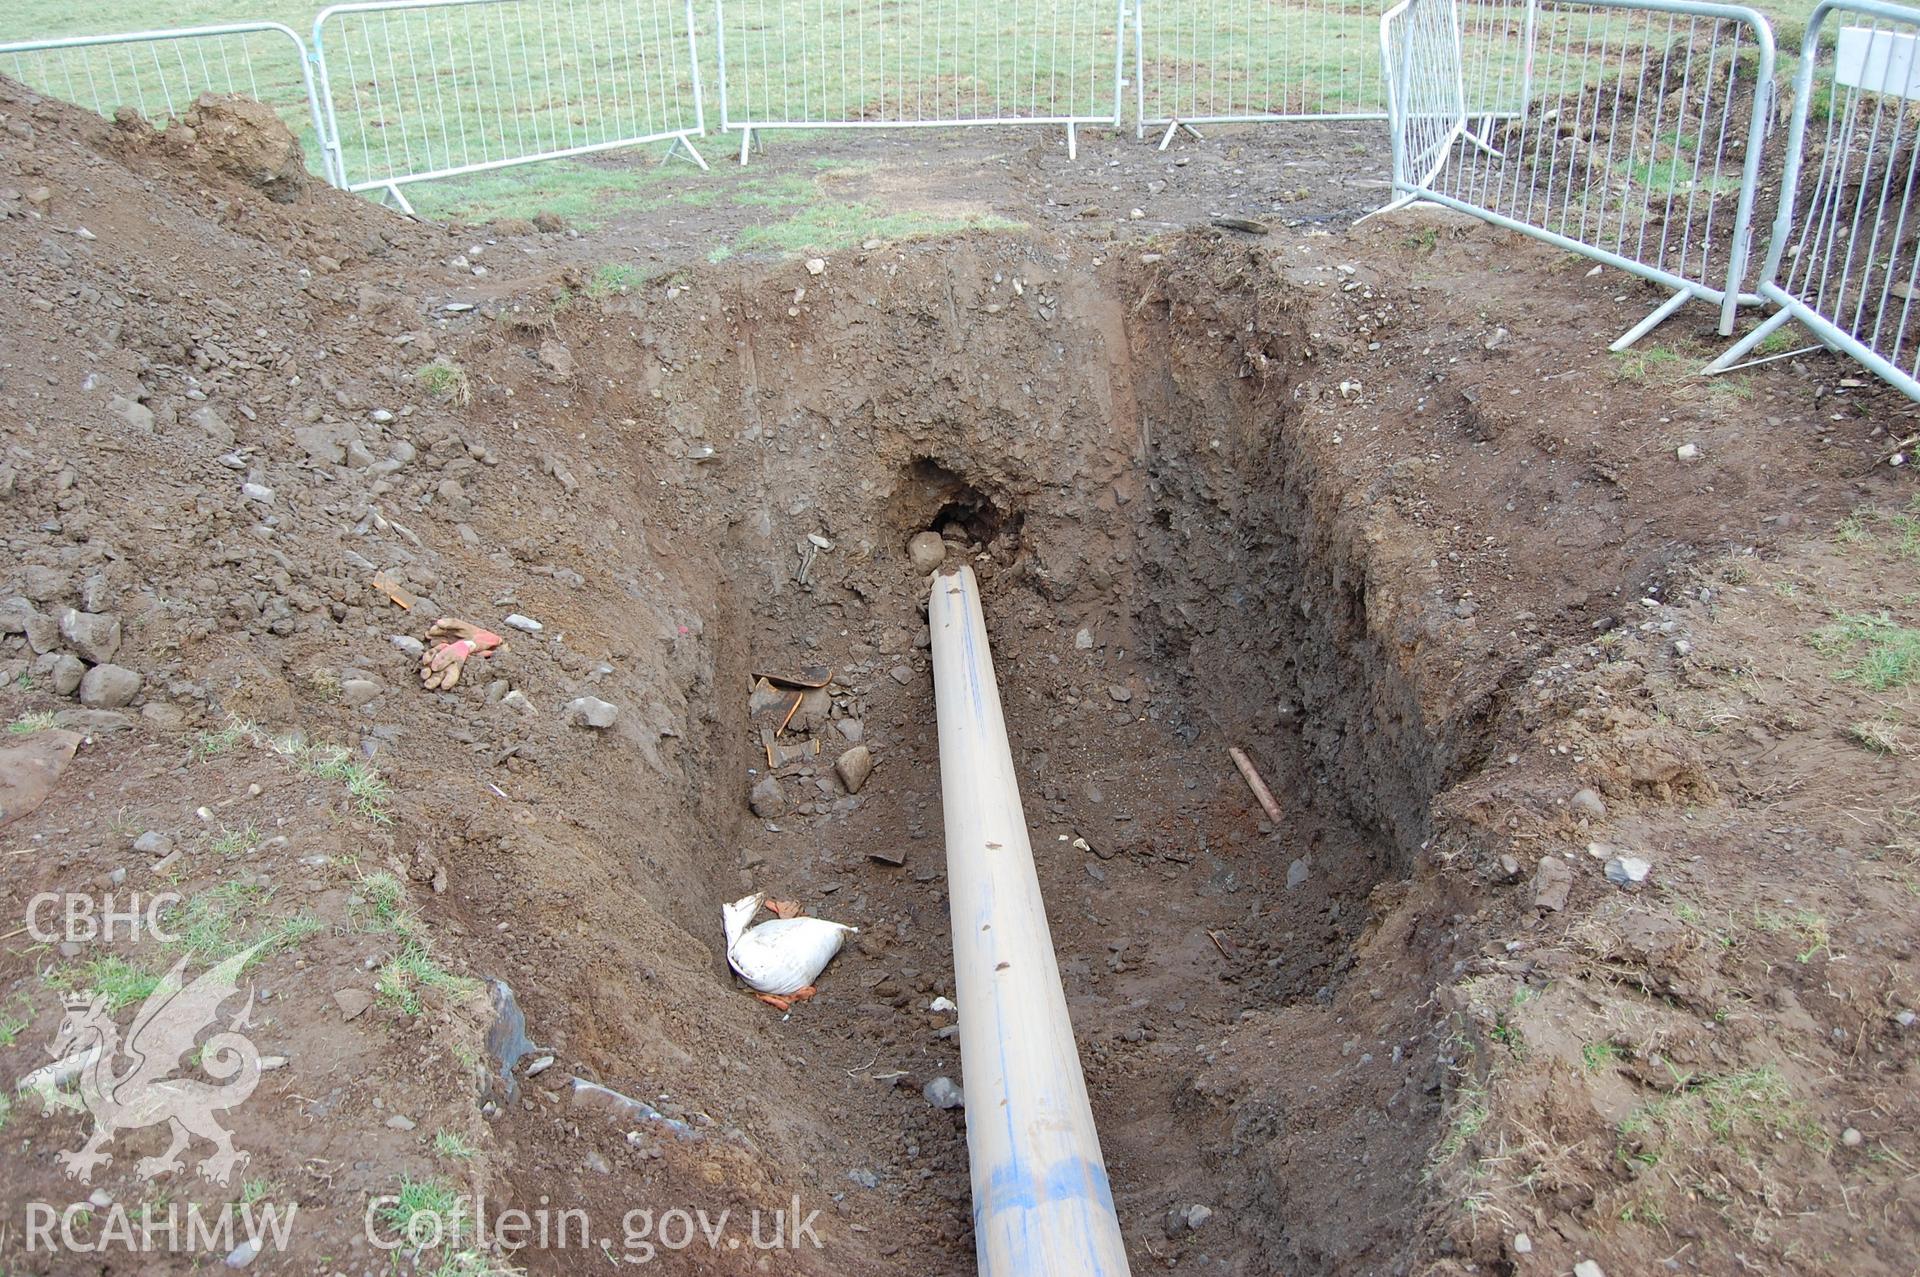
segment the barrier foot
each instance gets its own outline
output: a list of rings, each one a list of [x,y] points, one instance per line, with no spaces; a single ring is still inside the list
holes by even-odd
[[[696,164],[703,171],[710,171],[709,165],[694,147],[687,136],[679,135],[674,138],[672,143],[662,157],[661,162],[663,166],[681,152],[685,151],[685,158]]]
[[[417,216],[416,211],[402,192],[398,183],[387,183],[382,189],[381,203],[386,204],[390,199],[401,212],[408,216]]]
[[[748,162],[752,141],[752,128],[743,128],[741,134],[741,144],[739,156],[739,164],[744,167]]]
[[[1395,198],[1385,205],[1362,216],[1353,223],[1354,228],[1373,217],[1398,211],[1408,207],[1420,201],[1422,196],[1415,194],[1404,194]]]
[[[1620,352],[1628,349],[1670,317],[1695,295],[1691,289],[1682,289],[1677,291],[1657,308],[1610,345],[1610,351]]]
[[[1702,375],[1714,375],[1730,371],[1756,346],[1781,327],[1792,317],[1790,311],[1784,308],[1771,315],[1702,370]]]
[[[1066,126],[1066,141],[1069,160],[1077,159],[1077,136],[1075,124],[1069,122]]]
[[[1183,130],[1195,140],[1204,140],[1204,136],[1193,126],[1176,119],[1170,121],[1158,145],[1157,149],[1162,151],[1166,150],[1177,133]]]

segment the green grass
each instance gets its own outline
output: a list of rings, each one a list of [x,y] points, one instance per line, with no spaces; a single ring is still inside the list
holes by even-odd
[[[256,885],[228,882],[198,893],[165,913],[164,929],[177,937],[167,947],[209,963],[217,962],[257,944],[262,946],[248,965],[279,949],[291,947],[324,928],[322,923],[311,914],[299,913],[262,920],[258,915],[272,900],[274,889]]]
[[[433,1177],[416,1180],[408,1176],[380,1211],[381,1219],[398,1238],[410,1241],[417,1236],[422,1242],[430,1242],[436,1237],[449,1248],[457,1246],[466,1236],[471,1224],[465,1203],[454,1186],[443,1180]]]
[[[226,755],[248,738],[252,730],[251,725],[235,718],[219,729],[199,731],[190,746],[190,759],[195,762],[205,762]]]
[[[1897,623],[1885,611],[1873,617],[1862,614],[1839,614],[1833,623],[1814,632],[1809,641],[1818,653],[1831,656],[1847,655],[1852,662],[1834,676],[1842,681],[1857,683],[1876,692],[1907,686],[1920,678],[1920,631]]]
[[[1583,1066],[1587,1072],[1597,1072],[1614,1067],[1620,1062],[1621,1056],[1618,1048],[1610,1040],[1583,1044],[1581,1052]]]
[[[423,943],[414,941],[381,968],[376,987],[379,997],[409,1016],[418,1015],[423,1008],[419,995],[422,990],[435,990],[455,999],[467,996],[479,988],[479,981],[450,973],[434,959]]]
[[[600,300],[613,296],[629,294],[642,285],[647,278],[646,273],[637,267],[626,264],[610,263],[597,269],[584,290],[589,298]]]
[[[13,735],[24,735],[52,729],[57,721],[57,716],[51,711],[33,711],[7,724],[6,733]]]
[[[405,885],[392,873],[383,870],[364,874],[359,878],[357,894],[362,903],[352,907],[350,914],[357,930],[380,934],[410,936],[421,934],[425,927],[412,905]]]
[[[824,252],[860,244],[871,239],[895,241],[947,235],[970,229],[999,230],[1015,228],[1021,224],[992,215],[944,216],[911,210],[890,213],[862,203],[816,202],[801,208],[785,220],[747,227],[734,241],[735,250],[770,251],[791,254],[807,251]]]
[[[422,390],[430,396],[460,406],[470,403],[472,396],[471,385],[467,373],[457,364],[446,358],[440,358],[421,366],[416,372],[416,381]]]
[[[1685,375],[1689,367],[1688,361],[1681,353],[1668,347],[1650,343],[1643,343],[1624,351],[1614,352],[1615,371],[1624,379],[1639,384],[1645,384],[1670,381]]]
[[[223,826],[219,832],[210,837],[208,848],[212,853],[227,858],[236,857],[256,847],[262,837],[257,827],[249,823],[237,829]]]
[[[436,1133],[433,1140],[433,1149],[438,1156],[452,1160],[461,1161],[471,1160],[477,1153],[477,1148],[468,1140],[456,1132],[440,1128]]]
[[[32,1008],[29,1000],[23,998],[15,1004],[19,1009],[0,1013],[0,1047],[12,1047],[18,1039],[19,1035],[32,1023]]]
[[[324,779],[340,781],[344,784],[351,804],[358,814],[379,826],[391,823],[392,788],[371,762],[354,759],[348,750],[338,746],[318,746],[306,751],[303,763],[311,773]]]
[[[83,992],[105,997],[108,1011],[116,1011],[135,1002],[142,1001],[158,987],[162,977],[143,970],[117,955],[109,955],[81,964],[68,964],[53,968],[43,977],[48,987],[62,993]]]

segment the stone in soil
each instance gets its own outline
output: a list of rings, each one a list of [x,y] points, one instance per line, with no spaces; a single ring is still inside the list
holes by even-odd
[[[1619,886],[1635,885],[1645,881],[1651,870],[1651,863],[1644,859],[1635,857],[1614,857],[1606,862],[1604,870],[1609,881]]]
[[[1604,819],[1606,812],[1605,803],[1597,791],[1591,788],[1583,788],[1575,792],[1570,801],[1570,806],[1576,816],[1597,820]]]
[[[61,636],[84,660],[96,665],[112,661],[122,642],[121,620],[112,613],[90,613],[68,608],[60,617],[59,630]]]
[[[858,745],[840,755],[835,764],[835,769],[842,783],[850,794],[858,794],[871,774],[874,765],[870,750],[864,745]]]
[[[114,664],[100,664],[89,670],[80,681],[79,692],[81,703],[89,708],[114,709],[128,705],[139,692],[142,685],[142,676],[135,671]]]
[[[1536,871],[1535,882],[1536,893],[1535,906],[1543,910],[1556,912],[1565,909],[1572,885],[1572,871],[1562,859],[1549,855],[1540,861]]]
[[[937,569],[944,563],[946,556],[945,542],[938,532],[922,531],[908,541],[907,552],[914,568],[921,572],[931,572]]]
[[[789,801],[782,785],[777,777],[765,776],[750,789],[749,804],[755,815],[763,819],[773,819],[785,814],[789,809]]]
[[[608,702],[592,697],[581,697],[569,702],[563,713],[564,720],[570,725],[601,729],[610,728],[616,720],[619,708]]]

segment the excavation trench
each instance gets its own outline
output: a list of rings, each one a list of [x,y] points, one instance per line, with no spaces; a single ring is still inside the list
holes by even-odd
[[[739,286],[730,342],[687,331],[654,351],[672,371],[662,436],[648,442],[672,539],[710,547],[694,576],[713,605],[711,705],[696,705],[682,765],[716,854],[681,865],[664,911],[711,946],[709,993],[739,1024],[739,1127],[783,1177],[799,1169],[843,1224],[835,1270],[968,1272],[973,1260],[963,1113],[932,1107],[921,1089],[939,1076],[964,1084],[952,1016],[929,1006],[954,994],[924,573],[907,560],[907,540],[930,529],[979,575],[1038,872],[1118,1209],[1136,1270],[1177,1249],[1234,1271],[1316,1272],[1392,1261],[1412,1241],[1414,1196],[1437,1102],[1426,1014],[1412,1009],[1424,964],[1366,973],[1381,1010],[1367,1036],[1329,1011],[1384,903],[1375,887],[1407,877],[1436,784],[1473,749],[1471,731],[1435,730],[1370,610],[1381,590],[1339,484],[1314,466],[1290,391],[1307,339],[1293,300],[1226,253],[1100,285],[1038,245],[994,243],[888,256],[797,321],[761,280]],[[759,889],[862,929],[807,1002],[784,1018],[736,993],[717,944],[718,902]],[[837,676],[779,731],[748,715],[748,691],[757,675],[826,664]],[[1269,823],[1227,754],[1244,747],[1278,795],[1285,819]],[[834,758],[858,742],[877,762],[857,795],[835,775]],[[743,800],[771,771],[782,793],[756,816]]]

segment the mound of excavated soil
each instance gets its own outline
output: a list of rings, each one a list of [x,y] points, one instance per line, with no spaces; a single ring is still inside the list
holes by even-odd
[[[297,1206],[288,1271],[386,1271],[402,1181],[482,1196],[491,1231],[417,1256],[427,1271],[469,1249],[556,1274],[624,1257],[686,1272],[965,1273],[972,1265],[963,1111],[931,1106],[922,1088],[961,1075],[952,1018],[934,711],[913,534],[931,530],[979,572],[1061,967],[1135,1271],[1320,1273],[1499,1272],[1905,1272],[1913,1225],[1911,689],[1840,680],[1850,631],[1807,642],[1832,616],[1907,607],[1903,475],[1881,465],[1912,412],[1816,361],[1709,392],[1609,360],[1590,331],[1621,290],[1481,226],[1243,240],[1202,229],[1129,253],[1071,237],[999,235],[769,263],[688,266],[615,299],[581,295],[607,244],[419,225],[321,187],[281,204],[292,155],[246,104],[212,102],[149,138],[0,85],[0,307],[0,509],[0,712],[53,777],[40,804],[0,824],[6,915],[26,922],[35,896],[177,893],[158,935],[16,934],[0,963],[1,1065],[21,1076],[62,1040],[63,993],[92,988],[123,1035],[158,973],[257,950],[247,1036],[267,1063],[253,1094],[222,1117],[248,1161],[225,1182],[139,1164],[167,1148],[160,1126],[120,1131],[85,1183],[61,1157],[93,1129],[79,1111],[15,1102],[0,1189],[16,1267],[72,1272],[73,1250],[27,1249],[35,1204],[86,1201],[74,1243],[99,1241],[114,1212],[241,1201]],[[862,929],[808,1001],[784,1016],[744,995],[725,967],[718,906],[752,887]],[[509,643],[444,692],[419,687],[418,643],[443,613],[500,630]],[[757,676],[820,664],[834,675],[776,729],[749,706]],[[581,1210],[585,1235],[500,1234],[499,1211]],[[196,1259],[104,1247],[86,1262],[105,1272],[190,1271]],[[1285,808],[1268,824],[1226,757],[1248,749]]]

